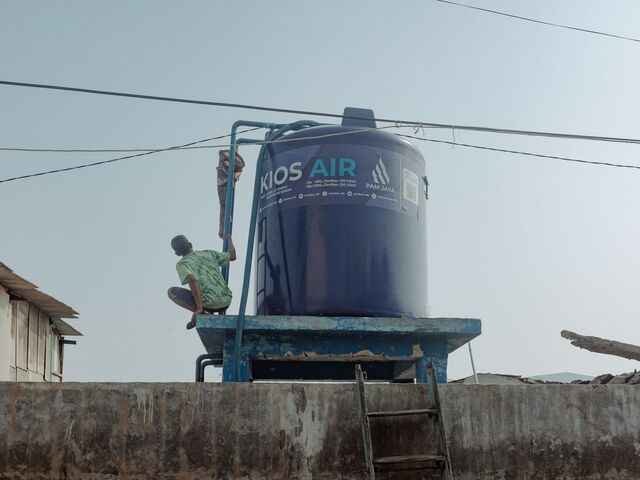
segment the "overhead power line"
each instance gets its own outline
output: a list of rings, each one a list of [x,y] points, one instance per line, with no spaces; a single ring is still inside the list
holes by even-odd
[[[4,85],[64,91],[150,100],[233,108],[294,114],[298,115],[365,120],[361,117],[322,112],[282,108],[233,103],[147,95],[52,85],[8,81],[0,80],[0,85]],[[437,128],[488,133],[566,139],[621,143],[640,144],[640,138],[629,138],[575,134],[551,132],[522,130],[464,125],[447,124],[419,121],[414,121],[398,119],[376,118],[376,122],[398,125],[405,125],[418,126],[426,128]]]
[[[26,148],[0,147],[0,151],[19,152],[54,153],[121,153],[144,152],[151,153],[160,152],[168,150],[190,150],[199,149],[230,148],[232,144],[200,145],[202,143],[215,139],[230,137],[232,135],[226,135],[198,141],[198,145],[194,145],[169,147],[159,147],[128,149],[67,149],[45,148]],[[326,138],[353,134],[376,130],[381,130],[397,128],[418,128],[418,125],[409,125],[401,126],[389,125],[391,126],[365,128],[361,128],[355,131],[351,130],[293,138],[282,138],[275,140],[253,140],[249,143],[253,145],[263,145],[281,143],[287,143]],[[236,134],[240,134],[261,128],[257,127],[246,130],[236,132]],[[247,143],[234,144],[238,147],[249,144]]]
[[[0,180],[0,183],[4,183],[52,174],[65,172],[102,165],[167,151],[173,151],[197,148],[229,148],[232,144],[210,145],[197,147],[196,145],[218,139],[231,137],[227,134],[184,144],[165,148],[151,150],[133,155],[129,155],[106,160],[68,167],[59,169],[55,169],[8,178]],[[250,144],[259,145],[292,142],[348,135],[358,133],[365,131],[389,129],[396,126],[387,126],[385,127],[378,127],[325,134],[302,137],[291,139],[284,138],[270,141],[255,141]],[[258,129],[261,127],[255,127],[235,133],[244,133]],[[236,147],[249,144],[235,144]],[[415,126],[410,127],[415,128]]]
[[[398,134],[399,136],[423,141],[450,145],[490,151],[514,154],[535,157],[544,158],[562,161],[579,163],[593,165],[632,169],[640,169],[640,166],[625,164],[620,164],[608,162],[597,161],[593,161],[581,159],[528,152],[506,149],[497,148],[451,141],[432,139],[412,135]]]
[[[220,148],[229,145],[198,145],[210,141],[231,137],[231,134],[224,135],[213,137],[188,144],[169,147],[130,148],[93,149],[85,148],[78,148],[74,149],[68,148],[32,148],[10,147],[0,147],[0,151],[15,152],[48,153],[129,153],[142,152],[153,153],[171,150],[184,150],[197,149]],[[255,127],[236,132],[237,135],[253,131],[260,129],[260,127]]]
[[[200,146],[196,145],[213,140],[228,137],[229,135],[220,136],[162,149],[158,149],[132,155],[59,169],[51,170],[4,179],[0,183],[4,183],[24,179],[52,174],[66,172],[84,168],[107,164],[161,152],[181,150],[196,148],[229,148],[231,144]],[[429,142],[499,152],[536,157],[593,165],[635,169],[640,169],[640,166],[607,162],[594,161],[513,150],[496,148],[464,143],[426,138],[415,135],[399,134],[399,136]],[[284,138],[271,141],[259,141],[249,144],[236,144],[237,147],[244,145],[259,145],[301,141],[356,134],[364,131],[390,129],[398,127],[392,126],[354,130],[290,139]],[[252,128],[240,133],[257,129]]]
[[[112,159],[84,164],[58,169],[54,169],[36,173],[23,175],[0,180],[0,184],[18,180],[58,173],[113,163],[120,161],[162,152],[183,150],[201,148],[230,148],[232,144],[198,146],[196,145],[217,139],[229,137],[231,135],[223,135],[180,145],[147,151],[133,155],[119,157]],[[386,126],[384,127],[377,127],[324,134],[301,137],[292,139],[284,138],[268,141],[254,141],[249,144],[235,144],[236,148],[245,145],[260,145],[302,141],[355,134],[365,131],[380,130],[399,127],[393,126]],[[261,127],[255,127],[235,133],[239,134],[259,129]],[[415,128],[416,127],[407,125],[406,127]]]
[[[125,148],[97,149],[79,148],[75,149],[53,148],[31,148],[9,147],[0,147],[0,151],[34,153],[122,153],[143,152],[147,152],[157,150],[157,148]],[[181,147],[182,150],[185,147]]]
[[[591,34],[630,41],[640,43],[640,39],[631,37],[614,34],[588,29],[577,27],[551,22],[544,21],[531,18],[508,13],[470,5],[448,0],[435,0],[436,2],[448,4],[461,7],[507,17],[530,22],[539,24]]]
[[[172,150],[177,150],[210,141],[229,137],[231,135],[223,135],[221,136],[213,137],[188,143],[160,149],[153,150],[133,155],[124,156],[116,158],[95,162],[58,169],[49,170],[36,173],[23,175],[0,180],[0,183],[5,183],[18,180],[41,176],[58,173],[102,165],[117,162],[123,160],[130,159]],[[259,129],[257,128],[252,128],[237,133],[243,133]]]

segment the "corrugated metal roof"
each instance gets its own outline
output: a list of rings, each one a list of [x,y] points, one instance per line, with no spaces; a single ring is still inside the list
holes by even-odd
[[[73,327],[64,321],[58,318],[52,319],[55,328],[59,333],[60,335],[69,336],[82,336],[82,333],[81,333]]]
[[[16,274],[7,266],[0,261],[0,284],[12,292],[37,306],[44,312],[51,317],[64,318],[77,318],[78,313],[69,306],[50,296],[40,291],[36,285],[24,279]]]

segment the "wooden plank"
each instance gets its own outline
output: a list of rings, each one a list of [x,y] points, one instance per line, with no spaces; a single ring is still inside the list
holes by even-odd
[[[28,316],[29,304],[25,301],[15,301],[16,310],[16,367],[26,370],[28,366],[28,336],[29,332],[28,323]]]
[[[60,359],[60,347],[59,338],[56,334],[52,332],[52,339],[50,343],[52,350],[51,352],[52,366],[51,370],[53,374],[60,374],[60,366],[61,368]]]
[[[17,351],[17,310],[16,301],[10,301],[11,307],[11,348],[10,352],[11,360],[10,367],[14,368],[13,369],[13,375],[12,380],[15,381],[16,380],[15,371]]]
[[[16,380],[19,382],[23,382],[28,381],[29,377],[29,373],[28,370],[17,367],[16,370]]]
[[[44,312],[40,312],[39,317],[38,337],[37,354],[37,371],[42,375],[44,375],[46,371],[45,368],[46,362],[45,358],[46,348],[47,332],[50,328],[49,324],[50,324],[49,318]]]
[[[11,380],[9,369],[12,363],[11,354],[12,349],[11,344],[12,337],[11,332],[11,312],[12,308],[10,304],[10,299],[9,294],[5,292],[4,288],[0,285],[0,381],[6,381]]]
[[[39,373],[35,371],[29,370],[28,373],[28,381],[33,382],[43,382],[44,380],[42,374]]]
[[[51,325],[49,325],[46,332],[45,339],[45,366],[44,375],[45,381],[51,381],[52,353],[52,344],[51,346],[52,330]]]
[[[39,318],[40,310],[32,304],[29,305],[28,324],[28,357],[27,366],[29,371],[37,372],[38,364],[38,338]]]
[[[64,350],[65,344],[59,341],[57,341],[59,350],[58,356],[59,354],[59,368],[58,373],[61,377],[63,375],[64,363]]]
[[[397,456],[383,457],[375,459],[374,463],[378,466],[397,464],[426,463],[427,462],[446,462],[446,457],[442,455],[409,455],[407,456]]]
[[[446,457],[437,455],[408,455],[404,456],[383,457],[373,461],[377,472],[395,472],[399,473],[403,471],[410,470],[414,471],[439,470],[440,472],[439,478],[446,478]],[[435,474],[431,474],[426,478],[435,478]],[[392,478],[400,478],[395,476]],[[417,478],[413,476],[410,478]]]
[[[640,346],[591,336],[584,336],[564,329],[561,333],[562,337],[570,340],[572,345],[597,353],[612,355],[628,359],[636,360],[640,361]]]
[[[370,412],[367,414],[369,418],[390,417],[408,416],[417,415],[438,415],[438,410],[434,408],[428,408],[426,409],[407,410],[393,411]]]

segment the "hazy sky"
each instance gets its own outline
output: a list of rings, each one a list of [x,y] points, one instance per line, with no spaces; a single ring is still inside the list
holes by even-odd
[[[640,44],[522,22],[431,1],[215,2],[135,1],[0,2],[0,79],[341,113],[344,105],[373,108],[378,116],[447,123],[639,138]],[[431,190],[428,205],[429,302],[432,316],[482,318],[484,332],[473,344],[477,371],[531,375],[567,371],[596,375],[634,370],[639,363],[579,350],[560,337],[562,329],[640,344],[640,171],[583,165],[418,142],[426,161]],[[0,260],[45,291],[76,308],[82,315],[73,324],[86,335],[66,352],[65,379],[87,381],[192,381],[195,356],[204,351],[196,332],[183,329],[189,315],[167,300],[166,287],[178,284],[169,238],[185,232],[197,248],[221,248],[217,235],[216,149],[164,153],[84,170],[1,184]],[[247,119],[285,123],[301,116],[106,97],[0,86],[0,147],[125,148],[164,147],[228,133],[234,120]],[[536,1],[477,1],[473,4],[540,19],[640,38],[640,3],[633,1],[540,0]],[[427,137],[556,155],[640,165],[640,146],[429,130]],[[0,152],[0,178],[111,158],[115,154],[56,154]],[[240,150],[248,163],[237,194],[235,238],[242,257],[245,251],[255,147]],[[450,356],[450,379],[472,373],[466,347]],[[231,286],[236,295],[231,311],[237,311],[241,287],[241,261],[233,264]]]

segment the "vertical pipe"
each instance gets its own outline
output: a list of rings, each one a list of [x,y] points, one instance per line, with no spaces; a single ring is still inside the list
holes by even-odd
[[[252,261],[260,192],[261,167],[266,153],[268,144],[264,144],[261,149],[257,159],[254,186],[252,207],[250,221],[250,225],[245,258],[245,264],[242,293],[236,327],[234,346],[234,381],[241,381],[241,367],[240,363],[243,331],[251,272]],[[266,141],[273,141],[288,131],[295,130],[307,127],[318,125],[316,122],[308,121],[299,121],[291,124],[285,125],[269,135]]]
[[[234,346],[234,381],[240,381],[241,377],[240,373],[241,369],[241,349],[245,315],[251,271],[253,250],[255,234],[260,184],[260,177],[262,161],[266,151],[266,145],[262,145],[256,164],[256,169],[254,183],[254,189],[249,231],[245,259],[245,265],[243,279],[243,286],[236,327]]]
[[[475,367],[474,362],[471,345],[471,341],[469,341],[468,344],[469,353],[471,362],[472,369],[476,384],[479,384],[479,382]]]

